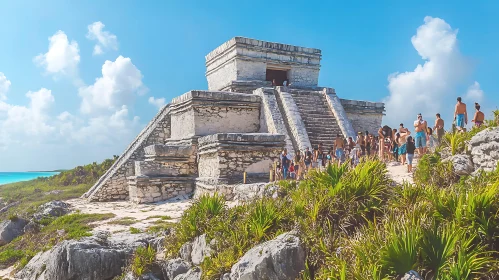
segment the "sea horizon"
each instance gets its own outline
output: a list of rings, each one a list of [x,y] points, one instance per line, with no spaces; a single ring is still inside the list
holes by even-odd
[[[0,172],[0,185],[8,184],[13,183],[32,180],[37,178],[40,177],[48,177],[59,174],[61,172],[59,171],[26,171],[22,172]]]

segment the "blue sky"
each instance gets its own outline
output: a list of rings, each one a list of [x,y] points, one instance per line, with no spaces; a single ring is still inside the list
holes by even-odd
[[[449,121],[456,96],[462,95],[468,103],[480,100],[485,110],[492,110],[499,106],[499,86],[495,78],[499,65],[498,39],[497,35],[499,2],[486,0],[475,3],[466,1],[165,1],[1,1],[0,13],[0,171],[38,170],[64,168],[101,160],[120,153],[158,110],[153,101],[169,100],[191,89],[206,89],[204,55],[235,35],[321,49],[323,54],[319,85],[335,88],[340,97],[345,98],[388,102],[385,122],[392,125],[413,120],[417,112],[424,112],[432,122],[435,111],[439,111]],[[53,40],[52,52],[49,37]]]

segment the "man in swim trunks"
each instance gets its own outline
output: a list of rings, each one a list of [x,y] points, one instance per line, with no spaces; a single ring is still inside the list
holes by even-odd
[[[463,130],[463,129],[467,123],[468,119],[467,118],[467,113],[466,104],[462,102],[462,101],[461,97],[458,97],[456,107],[455,105],[454,119],[459,130]],[[417,147],[417,143],[416,141],[416,145]]]
[[[436,131],[438,144],[440,144],[443,137],[445,133],[444,128],[444,121],[441,117],[440,113],[437,113],[436,116],[435,126],[434,126],[433,130]]]
[[[417,114],[417,119],[414,123],[415,131],[416,131],[415,140],[415,145],[418,150],[418,153],[420,157],[425,153],[426,153],[426,140],[427,122],[423,119],[421,114]]]
[[[485,117],[483,112],[480,111],[481,106],[477,103],[475,103],[475,107],[476,111],[473,119],[472,122],[474,122],[476,127],[480,127],[483,124],[484,118]]]
[[[340,166],[344,159],[344,142],[340,134],[337,134],[334,144],[334,146],[335,156],[338,161],[338,166],[339,164]]]

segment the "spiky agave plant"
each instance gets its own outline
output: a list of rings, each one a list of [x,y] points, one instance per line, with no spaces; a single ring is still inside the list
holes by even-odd
[[[277,206],[274,201],[266,199],[261,199],[255,203],[254,207],[250,211],[247,226],[248,230],[257,242],[261,240],[266,237],[270,229],[275,225],[279,223],[282,218],[282,214]]]

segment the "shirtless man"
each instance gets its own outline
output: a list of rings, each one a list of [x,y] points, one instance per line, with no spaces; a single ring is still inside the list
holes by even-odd
[[[415,145],[418,150],[418,153],[420,157],[425,153],[426,153],[426,140],[427,122],[423,119],[421,114],[418,114],[417,119],[414,123],[414,125],[416,133],[415,138]]]
[[[444,129],[444,121],[441,117],[440,113],[437,113],[436,116],[435,126],[433,128],[434,131],[436,131],[438,144],[440,144],[445,132]]]
[[[344,158],[344,142],[340,134],[337,134],[334,144],[334,146],[335,156],[338,161],[338,165],[342,165],[341,164]]]
[[[480,127],[483,123],[485,117],[483,112],[480,111],[481,106],[477,103],[475,103],[475,107],[476,111],[473,119],[472,122],[474,122],[476,127]]]
[[[462,101],[461,97],[458,97],[456,107],[455,105],[454,119],[459,130],[463,130],[468,121],[467,114],[466,104],[461,102]]]
[[[408,128],[405,128],[403,123],[400,123],[399,130],[400,133],[407,133],[409,131]]]

